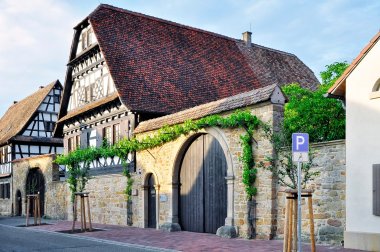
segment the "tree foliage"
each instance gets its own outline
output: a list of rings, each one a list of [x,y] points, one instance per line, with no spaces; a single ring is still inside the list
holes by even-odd
[[[304,132],[308,133],[311,142],[316,142],[336,140],[345,138],[345,111],[340,101],[335,99],[324,98],[324,95],[333,84],[342,74],[349,65],[345,62],[336,62],[326,66],[326,70],[320,73],[322,82],[318,89],[314,91],[302,88],[299,84],[291,84],[287,85],[282,88],[289,100],[289,101],[285,106],[285,111],[283,129],[288,145],[291,138],[291,134],[295,132]]]

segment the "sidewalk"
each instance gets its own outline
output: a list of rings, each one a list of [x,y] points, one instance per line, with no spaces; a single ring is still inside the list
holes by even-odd
[[[93,224],[93,227],[99,231],[71,234],[79,236],[113,241],[131,244],[182,251],[237,251],[241,252],[246,251],[264,252],[275,251],[282,251],[282,240],[249,240],[237,238],[233,239],[221,238],[212,234],[185,232],[187,231],[169,233],[161,230],[147,229],[132,227],[111,225]],[[27,227],[27,229],[35,229],[56,232],[64,232],[71,231],[72,221],[61,221],[43,220],[43,223],[48,223],[48,225],[35,226]],[[0,218],[0,224],[7,225],[17,226],[25,224],[25,218],[14,217],[12,218]],[[359,251],[360,250],[345,249],[341,247],[334,247],[318,246],[316,251],[321,252],[333,251],[336,252],[340,251],[349,252]],[[303,244],[303,251],[310,251],[310,246],[307,244]],[[76,222],[76,228],[80,228],[80,222]]]

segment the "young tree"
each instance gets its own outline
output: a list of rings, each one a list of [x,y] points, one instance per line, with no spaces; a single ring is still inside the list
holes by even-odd
[[[258,163],[258,167],[269,170],[277,177],[279,185],[290,188],[297,189],[297,166],[293,163],[291,151],[288,146],[291,146],[291,134],[295,132],[305,132],[309,134],[309,140],[312,142],[317,142],[341,139],[345,138],[345,112],[340,101],[324,97],[327,91],[342,74],[349,65],[345,62],[337,62],[326,66],[326,70],[321,72],[322,83],[317,90],[313,91],[300,87],[299,84],[291,84],[287,85],[282,88],[289,100],[285,107],[285,112],[283,126],[281,132],[273,132],[273,129],[268,126],[264,128],[267,135],[271,140],[274,146],[274,155],[266,158],[267,163],[262,162]],[[319,171],[311,169],[316,165],[313,162],[313,154],[311,151],[310,158],[310,162],[302,166],[302,187],[305,188],[308,181],[313,179],[319,175]]]

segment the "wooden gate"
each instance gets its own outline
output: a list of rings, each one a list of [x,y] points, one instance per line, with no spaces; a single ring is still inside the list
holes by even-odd
[[[34,168],[34,169],[30,169],[27,176],[26,185],[26,195],[31,194],[35,194],[39,193],[40,195],[40,202],[41,216],[45,215],[44,214],[44,203],[45,183],[44,177],[40,168]],[[33,214],[32,213],[33,205],[29,206],[29,214]]]
[[[179,211],[180,223],[183,230],[197,232],[216,233],[217,229],[224,225],[227,214],[227,187],[225,178],[227,173],[227,165],[224,153],[218,141],[212,135],[200,135],[188,148],[183,158],[180,170],[180,207]]]
[[[152,174],[151,173],[148,179],[148,228],[156,228],[156,195],[155,184],[154,175]]]

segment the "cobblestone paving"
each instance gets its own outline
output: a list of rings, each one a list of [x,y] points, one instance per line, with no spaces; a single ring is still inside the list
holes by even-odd
[[[159,230],[151,229],[145,229],[132,227],[109,225],[93,224],[93,228],[102,229],[105,231],[77,233],[74,235],[108,240],[139,245],[170,249],[181,251],[240,251],[238,252],[249,251],[261,252],[268,251],[282,251],[282,241],[278,240],[270,240],[272,241],[260,240],[230,239],[217,237],[216,235],[210,234],[195,233],[183,231],[171,233]],[[72,222],[66,221],[62,221],[51,225],[47,225],[32,227],[27,227],[43,230],[51,231],[55,232],[71,230]],[[336,252],[340,251],[348,252],[360,250],[345,249],[341,247],[334,247],[318,246],[316,251],[321,252],[331,251]],[[303,244],[303,251],[310,251],[309,244]],[[80,223],[78,222],[75,227],[80,229]]]

